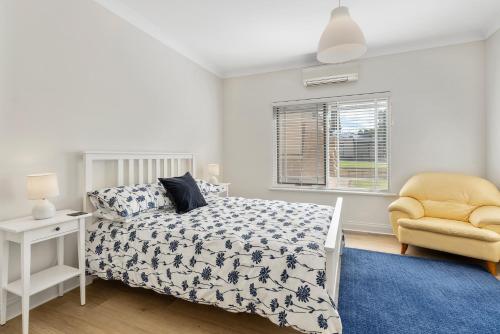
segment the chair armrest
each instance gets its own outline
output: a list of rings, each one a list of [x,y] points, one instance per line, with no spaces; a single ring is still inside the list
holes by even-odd
[[[488,225],[500,225],[500,207],[496,206],[483,206],[474,210],[471,214],[469,218],[469,222],[473,225],[477,227],[482,227]]]
[[[390,212],[397,211],[403,212],[413,219],[418,219],[424,216],[424,209],[421,203],[417,200],[413,198],[409,197],[401,197],[390,204],[388,208]]]

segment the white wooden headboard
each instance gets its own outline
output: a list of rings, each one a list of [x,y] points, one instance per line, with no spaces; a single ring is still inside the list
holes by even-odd
[[[116,162],[116,173],[114,173],[116,179],[114,184],[104,185],[107,186],[116,186],[137,184],[144,183],[152,183],[159,177],[169,177],[181,175],[188,171],[195,177],[195,159],[193,154],[189,153],[168,153],[146,152],[106,152],[92,151],[83,153],[84,165],[84,181],[83,210],[88,212],[86,208],[90,208],[87,198],[87,192],[94,190],[95,185],[94,178],[94,162],[99,161],[107,161]]]

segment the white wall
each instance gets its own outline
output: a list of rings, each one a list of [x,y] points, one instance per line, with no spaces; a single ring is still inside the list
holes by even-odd
[[[392,146],[391,150],[392,186],[391,191],[396,193],[408,178],[415,173],[425,171],[453,171],[479,175],[485,175],[484,58],[484,42],[466,44],[366,59],[360,61],[359,82],[317,88],[306,88],[301,84],[301,70],[290,70],[230,79],[224,81],[224,159],[225,181],[231,182],[231,194],[251,197],[272,198],[294,201],[333,204],[336,194],[269,191],[272,180],[272,101],[387,91],[392,92]],[[378,231],[390,231],[386,207],[394,198],[362,195],[344,195],[346,224],[351,228]]]
[[[30,214],[31,204],[25,197],[25,174],[52,170],[58,173],[61,195],[53,201],[58,209],[69,208],[80,209],[82,201],[81,152],[86,150],[153,151],[174,152],[183,151],[196,153],[199,175],[207,162],[220,162],[222,147],[222,84],[221,80],[109,12],[92,1],[45,0],[41,1],[15,0],[1,0],[1,4],[11,38],[0,46],[0,55],[4,56],[4,46],[13,57],[9,67],[13,75],[6,84],[12,89],[8,94],[12,104],[1,103],[0,162],[0,220]],[[55,263],[55,243],[47,242],[34,247],[33,272]],[[18,278],[18,250],[14,248],[10,279]],[[67,263],[75,263],[74,240],[69,238]]]
[[[500,29],[494,34],[486,41],[486,101],[487,137],[487,174],[488,178],[500,186]]]
[[[6,1],[0,1],[0,133],[5,131],[5,121],[6,111],[10,102],[8,98],[10,96],[9,89],[10,88],[8,84],[11,80],[9,68],[11,58],[10,55],[11,53],[8,47],[10,34],[7,32],[11,21],[7,13],[8,6]]]

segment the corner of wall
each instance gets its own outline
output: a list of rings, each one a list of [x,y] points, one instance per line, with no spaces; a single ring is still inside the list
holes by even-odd
[[[486,143],[485,147],[486,154],[486,177],[500,187],[500,155],[497,153],[500,152],[500,135],[498,131],[500,127],[500,37],[500,29],[489,36],[485,43],[485,103]]]

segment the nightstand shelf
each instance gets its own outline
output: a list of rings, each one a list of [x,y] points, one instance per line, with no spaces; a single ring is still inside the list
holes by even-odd
[[[30,296],[56,285],[69,279],[80,275],[80,269],[64,265],[58,265],[31,275],[30,282],[30,289],[29,294]],[[19,280],[9,283],[6,288],[7,291],[19,296],[22,296],[23,293],[22,288],[22,281],[20,278]]]

